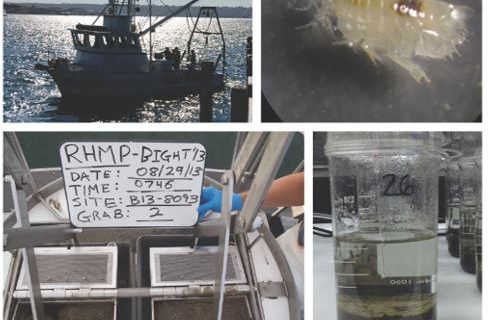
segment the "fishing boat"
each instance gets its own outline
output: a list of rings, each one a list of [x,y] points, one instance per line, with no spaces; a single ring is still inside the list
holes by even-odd
[[[281,163],[293,137],[290,133],[255,133],[239,134],[236,140],[231,170],[205,168],[204,184],[223,189],[224,195],[240,190],[250,190],[241,212],[230,212],[230,208],[190,227],[137,227],[81,228],[70,224],[69,202],[61,168],[43,168],[30,170],[15,133],[6,134],[4,139],[6,174],[4,185],[4,320],[50,319],[67,320],[159,320],[163,319],[186,320],[303,320],[303,238],[299,237],[303,230],[303,210],[286,231],[278,236],[272,233],[266,215],[260,208],[263,198]],[[283,215],[283,207],[268,216]],[[303,169],[303,161],[296,169]]]
[[[165,17],[153,19],[151,2],[149,2],[149,27],[137,31],[135,17],[142,9],[131,0],[109,0],[109,2],[91,25],[78,24],[70,30],[73,44],[76,54],[72,61],[65,57],[49,58],[47,64],[36,64],[35,68],[49,73],[56,83],[63,98],[83,98],[96,96],[107,98],[124,98],[128,97],[147,98],[165,98],[183,96],[199,91],[202,81],[211,82],[210,88],[216,91],[222,90],[224,86],[225,60],[225,41],[216,7],[201,7],[192,29],[186,48],[183,52],[178,48],[167,49],[158,52],[153,46],[153,34],[156,29],[172,18],[188,9],[199,0],[193,0],[173,11]],[[222,43],[221,51],[214,61],[200,61],[192,42],[196,33],[203,33],[206,37],[219,36]],[[216,31],[202,30],[198,26],[201,17],[212,19],[217,24]],[[142,47],[143,39],[149,37],[149,51]],[[96,24],[100,18],[104,19],[102,25]]]

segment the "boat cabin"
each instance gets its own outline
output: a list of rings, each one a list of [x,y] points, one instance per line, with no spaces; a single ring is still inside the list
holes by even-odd
[[[70,29],[71,32],[74,46],[76,50],[87,51],[123,51],[123,53],[127,53],[131,52],[136,53],[142,52],[140,40],[137,34],[131,33],[116,33],[109,31],[99,31],[83,29]]]
[[[142,52],[139,35],[135,31],[135,25],[132,24],[132,17],[127,15],[115,15],[105,14],[103,21],[103,26],[78,24],[75,29],[70,29],[74,46],[76,50],[89,51],[112,51],[124,53],[137,53]]]
[[[74,65],[82,65],[86,68],[102,69],[109,72],[147,71],[148,65],[148,61],[147,56],[141,45],[139,34],[134,32],[136,27],[132,24],[132,17],[127,15],[115,15],[105,14],[103,25],[88,25],[78,24],[75,28],[70,29],[72,37],[73,44],[77,52],[74,61]],[[109,54],[110,59],[107,59],[107,54]]]

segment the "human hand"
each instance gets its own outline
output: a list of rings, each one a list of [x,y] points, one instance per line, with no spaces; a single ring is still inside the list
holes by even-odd
[[[199,220],[201,220],[206,216],[207,212],[211,210],[215,212],[222,212],[222,191],[214,187],[211,186],[203,188],[200,201],[200,205],[197,210],[199,214]],[[234,193],[232,197],[232,206],[231,211],[241,210],[243,206],[243,202],[242,198],[240,194]]]

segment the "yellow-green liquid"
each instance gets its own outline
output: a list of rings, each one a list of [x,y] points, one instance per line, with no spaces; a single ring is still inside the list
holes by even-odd
[[[337,236],[335,240],[335,261],[337,288],[337,307],[339,320],[436,320],[436,294],[435,290],[437,251],[437,237],[435,233],[429,232],[407,231],[409,232],[395,232],[376,234],[356,232]],[[396,259],[415,259],[419,263],[401,271],[395,276],[395,269],[384,265]],[[388,259],[378,252],[390,252]]]

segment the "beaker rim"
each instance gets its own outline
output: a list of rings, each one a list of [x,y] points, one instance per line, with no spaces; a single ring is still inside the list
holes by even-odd
[[[331,133],[324,148],[326,155],[346,155],[359,152],[366,153],[428,153],[440,158],[448,158],[448,155],[441,149],[445,144],[445,140],[442,136],[424,132],[338,132]]]
[[[381,145],[373,143],[367,143],[364,141],[358,141],[346,144],[345,143],[337,144],[327,144],[324,148],[326,156],[350,155],[358,152],[363,153],[410,153],[429,154],[438,158],[444,159],[449,158],[449,155],[440,148],[438,148],[420,143],[411,143],[407,140],[393,140],[391,141],[382,141]]]

